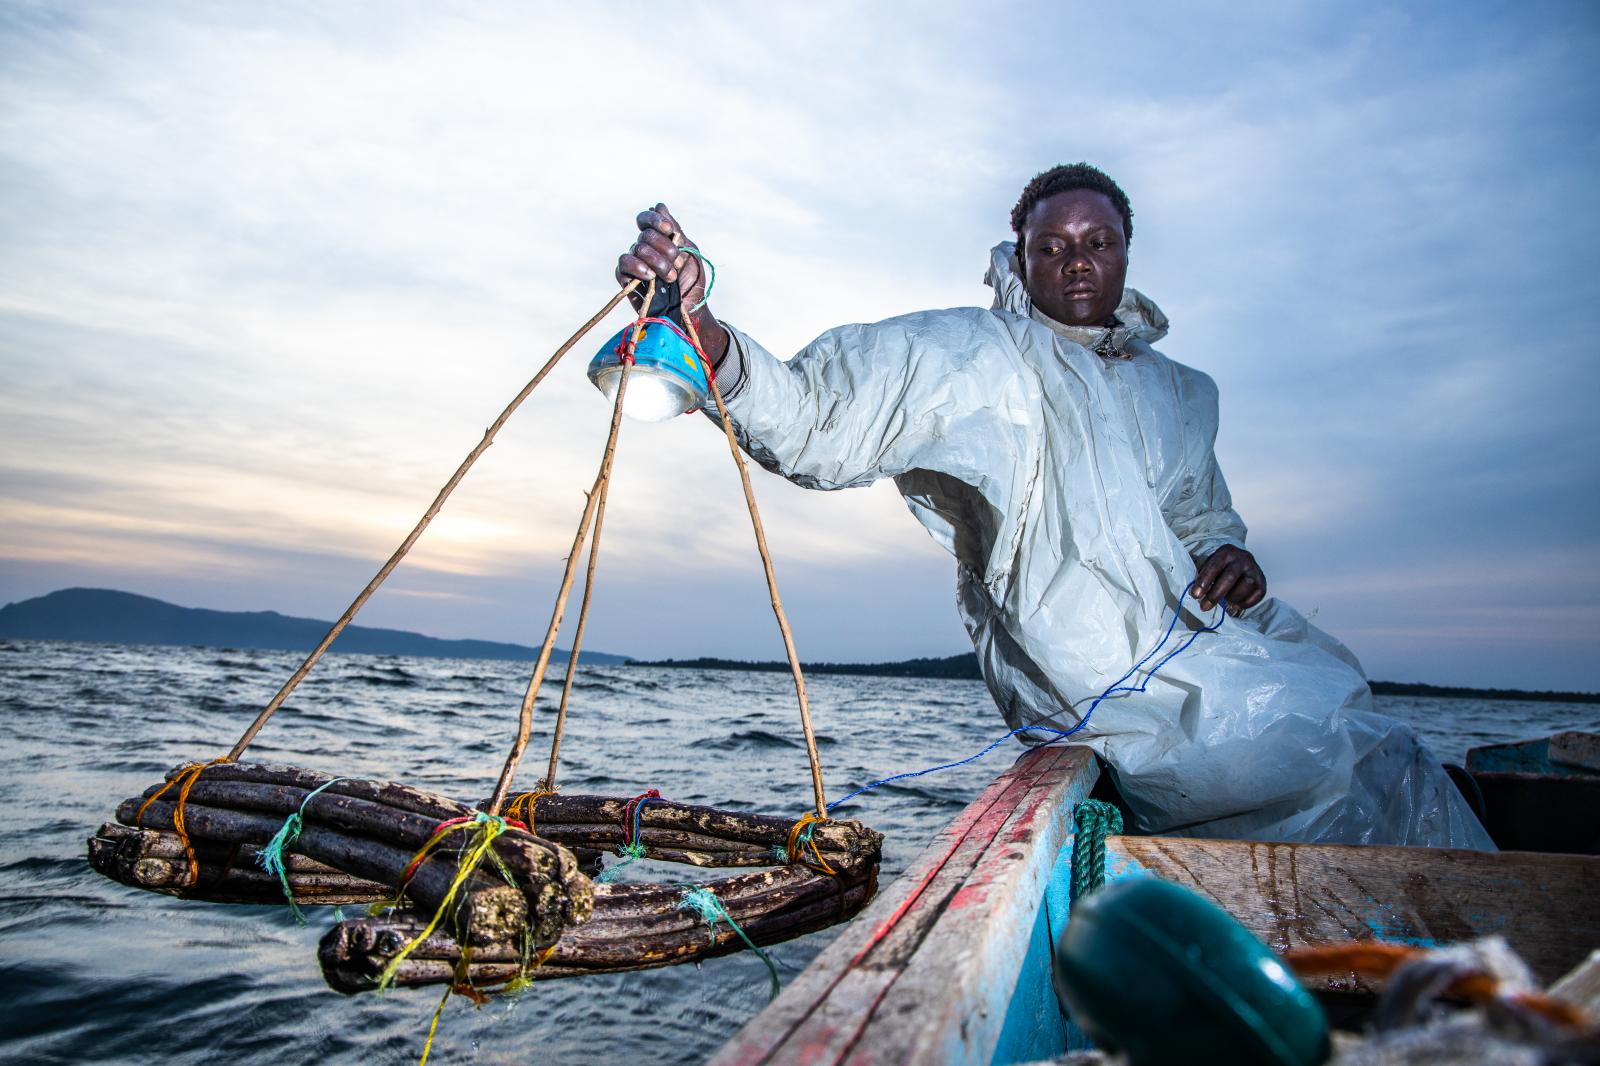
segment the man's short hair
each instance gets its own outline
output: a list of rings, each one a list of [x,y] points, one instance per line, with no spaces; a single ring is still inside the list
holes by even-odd
[[[1123,222],[1125,240],[1130,243],[1133,232],[1131,207],[1127,196],[1118,184],[1101,170],[1085,162],[1059,165],[1037,175],[1025,187],[1011,214],[1011,223],[1018,240],[1019,251],[1023,241],[1023,230],[1029,214],[1039,202],[1059,193],[1081,189],[1085,189],[1104,194],[1120,214]]]

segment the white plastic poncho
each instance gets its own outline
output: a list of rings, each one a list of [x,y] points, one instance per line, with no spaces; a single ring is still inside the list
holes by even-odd
[[[1166,334],[1167,321],[1155,305],[1130,288],[1118,309],[1116,329],[1082,329],[1050,322],[1030,306],[1009,242],[995,248],[989,278],[996,306],[930,311],[829,330],[785,364],[735,329],[728,407],[743,446],[760,464],[802,486],[836,490],[892,476],[916,517],[957,560],[959,606],[990,690],[1009,725],[1072,728],[1090,702],[1158,644],[1177,608],[1184,612],[1169,647],[1210,621],[1184,593],[1197,574],[1195,560],[1246,536],[1214,457],[1218,392],[1208,376],[1169,360],[1150,346]],[[1360,665],[1349,651],[1281,601],[1268,599],[1238,619],[1227,618],[1163,667],[1144,691],[1107,698],[1075,738],[1105,759],[1141,830],[1154,833],[1296,841],[1393,843],[1492,849],[1492,842],[1412,728],[1377,713]]]

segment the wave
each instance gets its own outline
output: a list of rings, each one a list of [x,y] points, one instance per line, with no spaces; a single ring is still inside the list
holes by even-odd
[[[804,748],[803,740],[781,735],[764,730],[757,729],[738,732],[724,737],[719,737],[703,740],[694,746],[718,750],[781,749]]]
[[[413,676],[402,671],[397,673],[384,672],[348,675],[340,680],[350,682],[355,682],[371,686],[381,687],[414,688],[419,687],[419,680]]]

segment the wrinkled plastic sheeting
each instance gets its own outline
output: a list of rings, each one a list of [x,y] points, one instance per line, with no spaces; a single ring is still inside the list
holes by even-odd
[[[1054,324],[1029,308],[1008,243],[995,249],[989,279],[997,293],[996,308],[931,311],[831,330],[783,363],[746,335],[730,329],[742,373],[727,406],[744,448],[762,465],[803,486],[833,490],[893,477],[915,516],[957,560],[957,600],[990,690],[1009,725],[1073,729],[1090,702],[1155,648],[1177,608],[1183,615],[1167,651],[1210,621],[1183,593],[1197,574],[1194,559],[1245,537],[1212,450],[1217,426],[1217,390],[1206,375],[1165,358],[1150,345],[1165,334],[1166,320],[1152,302],[1130,288],[1119,309],[1116,335]],[[1413,729],[1376,712],[1362,669],[1348,649],[1282,602],[1270,599],[1199,638],[1137,692],[1118,693],[1100,704],[1089,725],[1073,737],[1106,759],[1141,831],[1156,833],[1310,842],[1411,844],[1492,849],[1491,840]],[[1096,355],[1095,345],[1127,357]]]

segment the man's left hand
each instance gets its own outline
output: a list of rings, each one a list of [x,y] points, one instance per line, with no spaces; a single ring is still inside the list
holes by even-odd
[[[1219,602],[1225,600],[1230,614],[1237,615],[1261,602],[1265,597],[1267,586],[1265,577],[1251,552],[1233,545],[1223,545],[1201,564],[1191,595],[1200,600],[1202,609],[1211,610]]]

